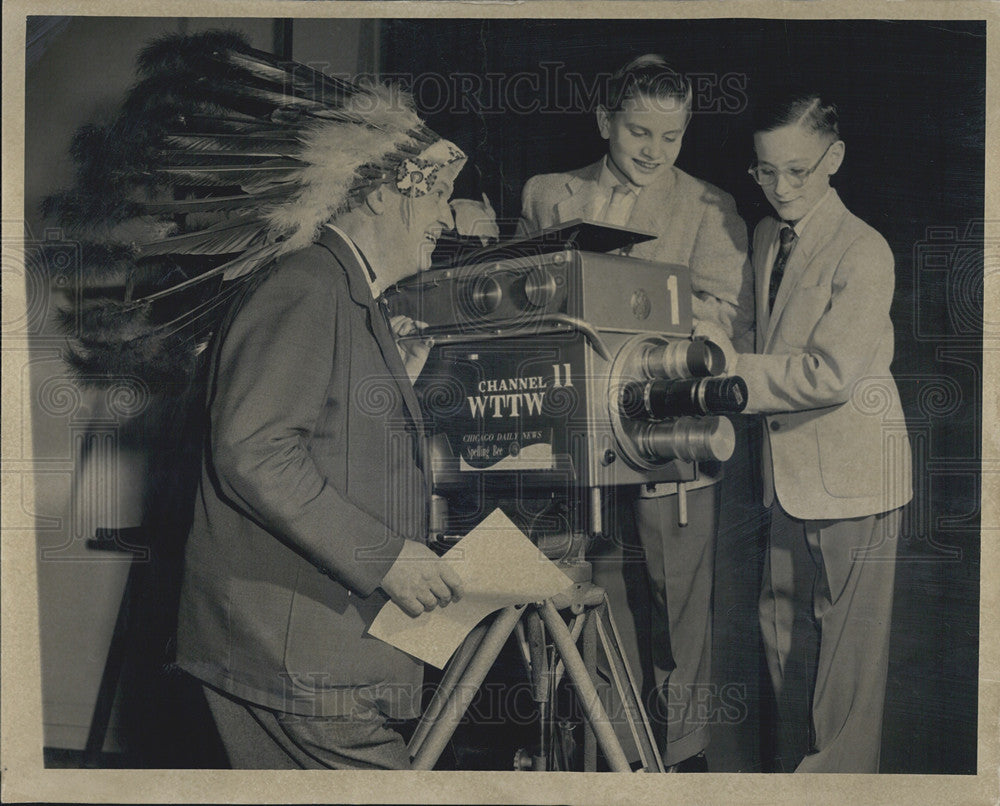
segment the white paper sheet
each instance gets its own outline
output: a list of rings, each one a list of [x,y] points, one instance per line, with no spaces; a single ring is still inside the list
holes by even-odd
[[[369,629],[370,634],[438,668],[442,668],[473,627],[489,613],[509,605],[539,601],[560,593],[573,585],[573,581],[539,550],[509,519],[500,509],[496,509],[445,554],[442,558],[451,564],[462,580],[464,592],[460,600],[412,618],[391,601],[383,607]]]

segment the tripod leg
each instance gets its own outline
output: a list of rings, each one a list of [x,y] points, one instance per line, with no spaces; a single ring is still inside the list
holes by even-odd
[[[580,697],[582,707],[612,770],[618,772],[631,772],[630,765],[610,723],[608,716],[600,700],[599,695],[566,625],[550,600],[546,600],[542,607],[542,617],[565,664],[567,671]]]
[[[572,639],[575,645],[579,641],[584,629],[584,625],[587,618],[586,613],[582,613],[574,617],[570,627],[570,631]],[[552,687],[554,690],[561,683],[565,670],[565,664],[560,660],[556,665]],[[583,655],[585,663],[588,664],[587,669],[591,668],[587,655],[585,643],[585,648]],[[592,634],[589,640],[593,640],[594,636]]]
[[[590,672],[596,671],[597,659],[597,636],[596,625],[592,610],[583,615],[584,620],[583,637],[583,656],[586,669]],[[583,748],[584,772],[595,772],[597,768],[597,749],[596,738],[589,721],[584,721],[584,739]]]
[[[650,772],[664,772],[662,760],[656,748],[656,744],[648,718],[642,705],[640,693],[624,659],[624,655],[617,630],[606,601],[593,611],[593,618],[596,624],[597,632],[609,664],[614,683],[645,771]]]
[[[430,702],[422,715],[408,746],[408,750],[411,758],[417,754],[431,729],[472,659],[484,640],[488,627],[485,621],[476,625],[463,642],[448,666]]]
[[[455,686],[446,707],[441,707],[438,715],[412,760],[411,768],[415,770],[432,770],[491,667],[495,661],[523,612],[523,606],[509,606],[498,614],[469,663],[461,679]]]
[[[543,771],[548,767],[547,733],[549,728],[549,700],[551,671],[546,656],[547,652],[543,624],[536,609],[526,613],[527,628],[531,661],[531,674],[532,696],[539,714],[539,741],[538,752],[533,757],[532,770]]]

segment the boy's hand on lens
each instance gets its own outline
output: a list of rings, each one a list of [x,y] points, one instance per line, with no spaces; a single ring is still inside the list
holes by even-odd
[[[716,322],[706,321],[697,321],[691,335],[696,339],[705,339],[717,345],[723,352],[725,360],[726,374],[731,373],[736,362],[738,353],[735,349],[729,336],[721,325]]]

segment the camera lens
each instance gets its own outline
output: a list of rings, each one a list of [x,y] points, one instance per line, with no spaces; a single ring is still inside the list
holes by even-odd
[[[646,345],[641,364],[643,373],[650,378],[681,379],[713,376],[725,372],[725,358],[722,349],[712,342],[705,340],[677,340]]]
[[[735,432],[731,422],[725,417],[682,417],[670,422],[643,424],[635,434],[635,443],[645,457],[653,462],[677,459],[688,461],[726,461],[731,457],[735,447]]]
[[[737,375],[723,378],[706,379],[701,385],[704,392],[704,413],[713,414],[741,413],[747,405],[748,391],[745,380]]]
[[[722,378],[706,378],[679,380],[658,379],[644,383],[634,382],[623,385],[620,397],[620,412],[630,419],[646,419],[656,421],[678,416],[741,413],[747,404],[747,388],[744,380],[736,375]]]
[[[494,312],[499,306],[503,296],[503,291],[498,281],[489,276],[480,276],[468,283],[463,289],[463,302],[466,309],[473,317],[486,316]]]
[[[543,308],[556,296],[557,288],[556,280],[545,268],[535,267],[524,277],[524,293],[528,304],[533,308]]]

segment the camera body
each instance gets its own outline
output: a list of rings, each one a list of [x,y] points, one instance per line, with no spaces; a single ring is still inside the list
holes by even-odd
[[[732,454],[735,436],[726,414],[741,411],[747,392],[741,378],[719,377],[725,370],[722,351],[708,341],[691,341],[692,298],[688,268],[575,248],[569,243],[546,249],[502,246],[461,265],[424,272],[397,285],[385,295],[391,314],[404,314],[427,325],[421,335],[434,337],[434,345],[416,385],[430,438],[429,465],[432,493],[447,500],[462,498],[523,501],[618,486],[695,480],[700,462],[722,462]]]

